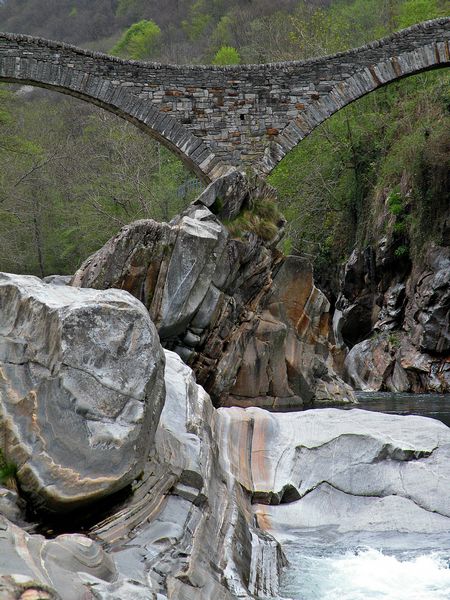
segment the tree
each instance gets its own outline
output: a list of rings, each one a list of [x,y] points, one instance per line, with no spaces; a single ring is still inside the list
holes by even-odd
[[[124,33],[117,44],[112,48],[112,53],[120,56],[137,60],[147,58],[151,58],[155,53],[159,44],[161,36],[161,30],[157,24],[153,21],[141,20],[128,28]]]
[[[233,65],[240,64],[241,58],[236,48],[229,46],[222,46],[217,52],[213,60],[213,65]]]
[[[207,12],[207,5],[205,0],[198,0],[193,3],[189,11],[189,18],[183,21],[182,24],[183,28],[191,41],[197,41],[204,34],[206,29],[212,20],[212,16]]]

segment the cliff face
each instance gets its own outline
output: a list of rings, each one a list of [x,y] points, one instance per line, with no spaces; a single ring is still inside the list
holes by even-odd
[[[414,207],[407,204],[392,214],[392,195],[388,194],[374,211],[374,226],[369,244],[356,247],[343,269],[334,319],[334,332],[338,346],[349,352],[344,364],[347,376],[356,389],[367,391],[430,392],[444,393],[450,391],[450,203],[447,186],[443,185],[439,202],[435,202],[430,220],[422,226],[422,239],[408,235],[406,215],[411,223],[415,219]],[[408,190],[401,190],[405,197]]]

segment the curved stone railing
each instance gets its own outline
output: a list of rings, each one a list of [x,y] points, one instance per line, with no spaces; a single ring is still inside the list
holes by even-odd
[[[450,17],[419,24],[357,49],[307,61],[223,67],[209,66],[181,66],[129,61],[81,49],[65,44],[22,35],[0,34],[0,80],[41,86],[75,96],[100,106],[132,122],[173,150],[205,181],[215,180],[232,166],[250,164],[263,173],[269,173],[286,154],[318,125],[347,104],[389,82],[426,70],[447,66],[450,62]]]

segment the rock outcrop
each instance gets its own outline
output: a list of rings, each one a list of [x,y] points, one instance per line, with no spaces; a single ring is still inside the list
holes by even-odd
[[[217,414],[208,395],[196,382],[192,372],[175,353],[166,351],[166,400],[157,433],[155,451],[150,458],[142,481],[127,505],[109,519],[95,527],[93,534],[114,549],[114,555],[122,573],[142,585],[151,585],[152,590],[174,600],[209,600],[213,598],[232,600],[236,598],[277,597],[278,581],[284,559],[279,546],[271,536],[253,526],[251,505],[248,496],[230,473],[223,470],[219,457],[222,451],[215,436]]]
[[[348,345],[351,349],[345,361],[346,371],[351,382],[356,388],[364,391],[425,392],[450,393],[450,248],[442,246],[431,246],[422,261],[412,264],[408,261],[394,260],[384,240],[375,251],[369,248],[362,252],[355,251],[346,266],[342,286],[342,291],[334,318],[334,327],[336,338],[342,346]]]
[[[438,421],[416,416],[395,416],[356,410],[321,409],[291,414],[272,414],[257,408],[247,409],[220,409],[220,436],[224,465],[251,495],[258,525],[282,540],[294,535],[296,529],[308,527],[335,526],[341,531],[446,532],[450,525],[450,500],[446,491],[450,483],[450,429]]]
[[[313,284],[311,268],[303,261],[292,258],[284,264],[284,258],[275,248],[282,234],[284,221],[275,208],[275,191],[259,180],[247,179],[242,173],[234,172],[210,185],[184,213],[168,224],[141,220],[124,228],[101,249],[87,260],[73,278],[72,285],[99,289],[114,288],[125,289],[142,301],[158,329],[164,347],[176,351],[193,369],[199,382],[211,395],[216,405],[259,404],[275,409],[318,401],[355,401],[352,392],[333,371],[328,338],[329,303]],[[229,226],[224,226],[219,218],[227,219]]]
[[[93,600],[97,597],[85,586],[83,578],[87,576],[107,582],[113,582],[118,576],[114,560],[97,543],[83,535],[62,535],[50,541],[39,535],[30,535],[0,516],[0,599],[5,600],[25,599],[72,600]],[[40,593],[32,596],[33,590]]]
[[[34,505],[49,511],[71,510],[120,490],[132,482],[141,472],[153,441],[164,399],[164,358],[156,331],[144,307],[132,296],[120,290],[97,291],[49,285],[34,277],[0,274],[0,396],[1,446],[5,459],[16,466],[16,475],[22,491],[30,497]]]
[[[312,404],[355,402],[353,390],[343,383],[334,370],[333,359],[329,344],[330,305],[323,293],[314,285],[312,268],[309,262],[303,258],[290,256],[286,258],[274,276],[271,289],[266,298],[253,336],[245,348],[237,378],[229,396],[221,405],[256,406],[272,409],[287,409]]]
[[[215,409],[208,394],[195,380],[193,372],[176,353],[161,348],[144,306],[121,290],[98,291],[45,284],[35,278],[3,275],[0,280],[2,371],[1,430],[10,461],[25,454],[13,454],[20,445],[19,433],[29,427],[41,452],[16,465],[20,486],[34,480],[22,476],[54,456],[54,463],[64,457],[68,443],[79,440],[79,430],[73,427],[70,436],[55,435],[79,399],[76,395],[60,416],[60,422],[46,427],[49,411],[65,394],[42,395],[54,380],[62,391],[71,368],[108,385],[106,394],[92,387],[91,401],[101,399],[104,412],[117,398],[117,386],[136,401],[136,386],[142,385],[142,401],[158,411],[147,425],[144,457],[138,440],[128,451],[127,461],[139,465],[140,477],[132,482],[128,495],[113,498],[86,535],[63,535],[50,540],[22,529],[2,516],[0,524],[0,591],[6,599],[36,595],[52,600],[222,600],[279,598],[279,577],[286,563],[280,542],[295,534],[295,528],[333,526],[340,530],[440,532],[449,529],[450,509],[447,491],[450,480],[450,430],[439,422],[419,417],[398,417],[356,410],[323,409],[285,414],[236,407]],[[308,289],[297,282],[307,280],[308,268],[302,261],[287,260],[279,271],[261,314],[273,315],[285,327],[286,337],[279,336],[279,324],[269,331],[284,357],[289,335],[300,337],[306,359],[316,351],[326,368],[329,355],[325,324],[320,322],[326,302],[310,281]],[[59,466],[42,491],[29,493],[28,502],[48,502],[51,510],[64,512],[67,504],[53,498],[74,496],[72,481],[61,476]],[[0,504],[17,523],[22,518],[15,493],[4,492]],[[98,496],[98,488],[79,488],[76,503],[90,502]],[[12,394],[12,383],[19,392],[31,380],[34,404],[26,403],[27,395]],[[74,450],[70,469],[94,467]],[[75,412],[89,431],[90,411]],[[284,295],[286,284],[299,286],[296,295]],[[81,378],[75,387],[80,394],[87,391]],[[114,468],[114,444],[107,448]],[[91,446],[87,437],[84,452],[104,446]],[[270,368],[280,377],[271,354]],[[100,430],[110,434],[109,421]],[[46,412],[39,412],[42,398]]]
[[[216,440],[217,414],[206,392],[196,383],[192,372],[175,353],[166,351],[166,400],[156,434],[154,449],[149,455],[141,480],[135,483],[133,494],[112,512],[109,517],[95,526],[90,533],[102,546],[82,535],[62,536],[47,542],[42,536],[29,535],[5,520],[0,536],[0,556],[8,555],[6,563],[0,560],[0,585],[18,591],[20,583],[34,577],[34,585],[47,586],[52,599],[81,600],[95,598],[103,600],[169,599],[174,600],[226,600],[278,597],[278,580],[285,561],[279,545],[271,536],[254,525],[250,499],[230,472],[222,470],[221,450]],[[20,574],[14,580],[8,577],[11,573]]]

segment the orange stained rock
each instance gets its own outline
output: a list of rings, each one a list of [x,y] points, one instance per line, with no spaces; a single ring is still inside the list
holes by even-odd
[[[252,478],[254,485],[254,491],[265,491],[265,489],[258,490],[259,485],[264,488],[273,483],[269,481],[271,473],[271,465],[270,456],[268,456],[267,441],[270,437],[270,428],[272,424],[272,420],[269,415],[263,414],[254,420],[253,435],[252,440],[250,462],[251,460],[251,468]]]
[[[264,531],[269,531],[272,529],[272,525],[269,512],[266,511],[264,505],[259,505],[255,511],[255,515],[258,527]]]

